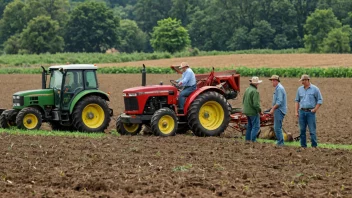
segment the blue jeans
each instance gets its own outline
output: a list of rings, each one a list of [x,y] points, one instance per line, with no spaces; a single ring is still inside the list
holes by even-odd
[[[192,85],[194,86],[189,86],[184,88],[179,95],[179,99],[178,101],[180,110],[181,109],[185,108],[184,107],[184,104],[186,99],[192,92],[196,90],[196,85]]]
[[[284,140],[282,130],[282,124],[285,114],[283,114],[281,110],[277,109],[275,109],[274,112],[274,130],[276,135],[277,141],[277,145],[284,145]]]
[[[260,118],[259,114],[255,116],[247,116],[248,123],[247,126],[246,136],[245,137],[246,141],[251,141],[256,142],[257,135],[260,129]]]
[[[299,113],[299,117],[300,135],[300,141],[301,147],[307,147],[306,140],[306,129],[308,125],[311,139],[311,146],[313,147],[317,147],[316,127],[316,114],[312,112],[306,112],[302,110],[300,110]]]

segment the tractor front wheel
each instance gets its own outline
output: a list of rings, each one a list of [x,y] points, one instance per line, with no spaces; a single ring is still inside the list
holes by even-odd
[[[78,131],[85,132],[103,132],[108,126],[111,119],[109,112],[109,108],[105,100],[98,96],[88,96],[82,99],[76,105],[72,115],[73,121],[73,125]]]
[[[161,136],[165,136],[163,137],[169,136],[173,136],[176,134],[178,122],[177,124],[177,118],[175,112],[168,108],[163,108],[158,110],[157,110],[152,117],[151,122],[151,128],[154,135]]]
[[[37,130],[41,127],[42,121],[42,116],[40,112],[36,109],[31,107],[27,107],[27,108],[22,109],[18,114],[16,118],[16,124],[19,129],[36,130]]]
[[[142,126],[141,124],[133,123],[122,123],[121,118],[119,115],[116,122],[116,130],[122,135],[138,135],[136,134],[140,133]]]
[[[229,104],[223,95],[213,91],[207,92],[200,95],[194,100],[190,106],[188,113],[188,123],[191,129],[195,135],[200,136],[217,136],[224,132],[228,125],[230,121],[230,109]]]

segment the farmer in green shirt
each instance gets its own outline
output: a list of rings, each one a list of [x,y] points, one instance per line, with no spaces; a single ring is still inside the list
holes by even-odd
[[[260,112],[261,114],[260,100],[259,93],[257,89],[259,84],[263,81],[258,79],[258,77],[254,76],[253,78],[248,81],[250,81],[250,85],[246,90],[243,97],[243,112],[247,117],[248,122],[247,126],[246,137],[245,136],[246,141],[249,141],[256,142],[256,138],[258,133],[260,129]]]

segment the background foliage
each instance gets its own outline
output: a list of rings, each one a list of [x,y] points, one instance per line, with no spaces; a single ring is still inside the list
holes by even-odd
[[[306,48],[309,52],[318,53],[330,52],[335,53],[349,53],[351,49],[352,1],[348,0],[127,0],[10,0],[0,0],[0,50],[7,54],[16,53],[43,53],[42,49],[30,50],[20,41],[21,35],[28,26],[30,21],[39,16],[45,16],[58,23],[57,37],[62,37],[64,45],[63,52],[104,52],[113,48],[120,52],[141,52],[166,51],[172,53],[179,51],[185,41],[181,39],[170,41],[169,35],[156,33],[160,27],[157,23],[165,20],[180,21],[179,28],[185,28],[184,32],[189,39],[188,46],[203,51],[227,51],[257,49],[273,49]],[[50,45],[58,45],[50,48],[46,52],[54,53],[62,51],[62,42],[54,42]],[[40,41],[31,41],[34,45],[41,45]],[[166,45],[170,47],[159,47]]]

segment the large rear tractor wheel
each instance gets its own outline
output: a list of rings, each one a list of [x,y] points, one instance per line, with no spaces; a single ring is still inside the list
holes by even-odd
[[[41,127],[42,123],[42,117],[41,113],[37,109],[29,107],[22,109],[18,114],[16,118],[16,124],[19,129],[36,130],[37,130]]]
[[[136,135],[141,132],[142,124],[132,123],[123,123],[121,122],[121,118],[119,115],[116,122],[116,130],[122,135]]]
[[[77,104],[74,110],[72,115],[73,121],[73,125],[78,131],[85,132],[103,132],[108,126],[111,119],[109,112],[110,111],[106,101],[98,96],[89,96],[82,99]]]
[[[175,112],[168,108],[163,108],[158,110],[154,113],[154,114],[151,119],[151,128],[154,135],[161,136],[165,136],[163,137],[169,136],[173,136],[176,134],[178,122],[177,123],[177,118]]]
[[[230,108],[227,101],[224,96],[216,92],[207,92],[199,96],[194,100],[190,106],[188,113],[188,122],[191,129],[196,136],[217,136],[224,132],[228,125],[230,121]]]

